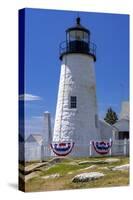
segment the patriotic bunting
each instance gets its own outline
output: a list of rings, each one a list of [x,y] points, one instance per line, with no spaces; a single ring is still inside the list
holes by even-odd
[[[111,142],[99,141],[92,141],[92,144],[96,152],[100,154],[108,154],[110,149],[112,146],[112,140]]]
[[[59,142],[56,143],[52,142],[54,143],[50,144],[53,151],[56,155],[61,156],[65,156],[69,154],[72,150],[74,146],[74,142],[63,142],[57,143]]]

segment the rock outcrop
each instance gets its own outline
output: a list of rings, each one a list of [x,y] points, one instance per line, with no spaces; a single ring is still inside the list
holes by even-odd
[[[72,182],[76,182],[74,183],[79,182],[87,182],[98,179],[103,177],[105,175],[103,173],[95,172],[92,172],[88,173],[83,173],[75,176],[72,180]]]

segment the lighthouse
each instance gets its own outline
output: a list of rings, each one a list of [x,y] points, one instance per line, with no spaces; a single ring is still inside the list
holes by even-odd
[[[65,41],[60,44],[60,51],[61,69],[59,85],[56,110],[55,121],[53,136],[53,142],[58,143],[64,142],[69,143],[73,142],[74,144],[72,151],[69,155],[82,157],[89,156],[89,146],[91,140],[99,140],[98,114],[97,113],[96,87],[95,74],[96,50],[96,45],[91,42],[90,31],[85,27],[81,25],[81,21],[79,17],[78,17],[74,26],[67,29],[66,32],[66,37]]]

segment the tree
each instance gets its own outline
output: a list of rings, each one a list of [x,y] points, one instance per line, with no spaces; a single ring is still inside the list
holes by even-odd
[[[111,106],[110,108],[108,108],[106,115],[104,119],[106,122],[112,125],[115,123],[116,123],[116,122],[118,119],[116,112],[112,110]]]

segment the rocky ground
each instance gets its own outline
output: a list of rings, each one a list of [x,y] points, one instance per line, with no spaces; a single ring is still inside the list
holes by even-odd
[[[32,191],[41,191],[56,190],[71,189],[88,188],[99,187],[120,186],[129,185],[129,157],[114,157],[110,158],[104,157],[106,158],[83,158],[79,159],[65,158],[54,158],[48,161],[40,163],[26,163],[25,170],[21,163],[20,167],[19,165],[20,171],[20,179],[25,182],[25,191],[29,192]]]

